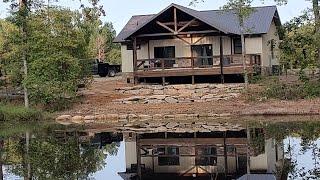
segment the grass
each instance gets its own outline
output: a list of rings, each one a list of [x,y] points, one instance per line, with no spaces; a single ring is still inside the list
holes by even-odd
[[[30,108],[31,109],[28,109],[22,106],[16,106],[8,104],[0,104],[0,121],[35,121],[44,120],[46,116],[42,111]]]
[[[272,99],[287,100],[310,99],[320,97],[320,80],[307,80],[302,82],[301,80],[291,81],[281,80],[277,77],[264,77],[254,82],[255,85],[253,89],[252,87],[247,94],[247,99],[250,101],[261,100]],[[259,88],[256,87],[259,86]]]

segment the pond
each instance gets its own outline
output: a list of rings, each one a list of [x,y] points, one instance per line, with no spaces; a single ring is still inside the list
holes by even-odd
[[[144,179],[245,179],[253,179],[320,179],[320,122],[305,121],[301,122],[254,123],[248,122],[244,124],[206,121],[184,122],[169,121],[152,123],[144,122],[133,124],[124,124],[114,127],[108,127],[103,125],[65,126],[52,123],[38,123],[18,124],[0,123],[0,179],[10,180],[29,179],[95,179],[99,180]]]

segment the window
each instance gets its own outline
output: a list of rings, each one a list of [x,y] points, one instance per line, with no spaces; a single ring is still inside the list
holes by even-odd
[[[217,151],[216,147],[200,147],[202,148],[197,148],[197,155],[217,155]]]
[[[154,50],[154,57],[157,58],[175,58],[175,47],[173,46],[169,46],[165,47],[155,47]]]
[[[161,156],[158,157],[158,165],[161,166],[175,166],[180,165],[179,150],[179,148],[177,147],[161,147],[157,148],[157,154]]]
[[[236,147],[232,145],[227,145],[226,148],[227,154],[230,155],[234,155],[236,152]]]
[[[213,166],[217,165],[217,156],[216,158],[217,152],[217,148],[215,147],[198,147],[197,146],[196,151],[197,156],[195,160],[196,165],[201,166]]]
[[[199,166],[216,166],[217,164],[217,157],[196,157],[196,165]]]
[[[159,58],[175,58],[175,47],[173,46],[168,46],[166,47],[155,47],[154,50],[154,56],[156,59]],[[164,67],[173,67],[174,63],[175,65],[175,60],[165,60],[164,63]],[[159,61],[160,62],[156,62],[155,67],[159,67],[161,66],[161,62]]]
[[[193,57],[201,57],[197,59],[195,59],[195,65],[198,67],[204,66],[208,66],[213,65],[213,58],[210,57],[213,55],[213,49],[211,44],[207,45],[194,45],[191,47],[193,55]]]
[[[179,158],[178,156],[174,157],[158,157],[158,165],[161,166],[175,166],[180,165]]]
[[[242,54],[242,46],[241,39],[240,38],[237,38],[233,39],[234,50],[234,54]]]

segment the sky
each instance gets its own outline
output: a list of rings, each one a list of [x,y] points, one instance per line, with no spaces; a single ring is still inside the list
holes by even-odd
[[[150,14],[154,14],[159,12],[166,7],[173,3],[185,6],[189,5],[190,0],[100,0],[106,12],[106,16],[101,18],[104,22],[108,21],[113,23],[114,27],[118,34],[130,18],[134,15]],[[279,6],[278,9],[282,23],[288,21],[294,17],[300,15],[305,8],[311,7],[311,3],[307,1],[303,0],[289,0],[288,4],[283,6]],[[209,10],[218,9],[226,3],[226,0],[203,0],[205,2],[189,7],[198,10]],[[60,0],[59,5],[76,9],[80,7],[79,1],[75,0]],[[4,18],[7,14],[8,4],[3,3],[3,0],[0,0],[0,18]],[[261,0],[254,0],[253,4],[254,6],[273,5],[277,4],[270,0],[264,0],[263,4]]]

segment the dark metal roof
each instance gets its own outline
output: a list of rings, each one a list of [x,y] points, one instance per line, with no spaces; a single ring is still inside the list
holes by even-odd
[[[233,10],[226,11],[226,10],[197,11],[192,9],[175,4],[172,4],[157,14],[145,15],[133,16],[118,35],[114,41],[115,42],[125,42],[125,40],[137,31],[146,25],[171,7],[175,7],[180,10],[211,26],[227,34],[240,34],[240,28],[239,21],[236,15]],[[254,10],[250,17],[246,19],[244,23],[245,27],[245,34],[263,34],[268,32],[271,24],[275,16],[278,16],[277,7],[275,6],[264,6],[262,7],[254,7]],[[279,27],[281,24],[279,17],[276,17],[276,23]]]

